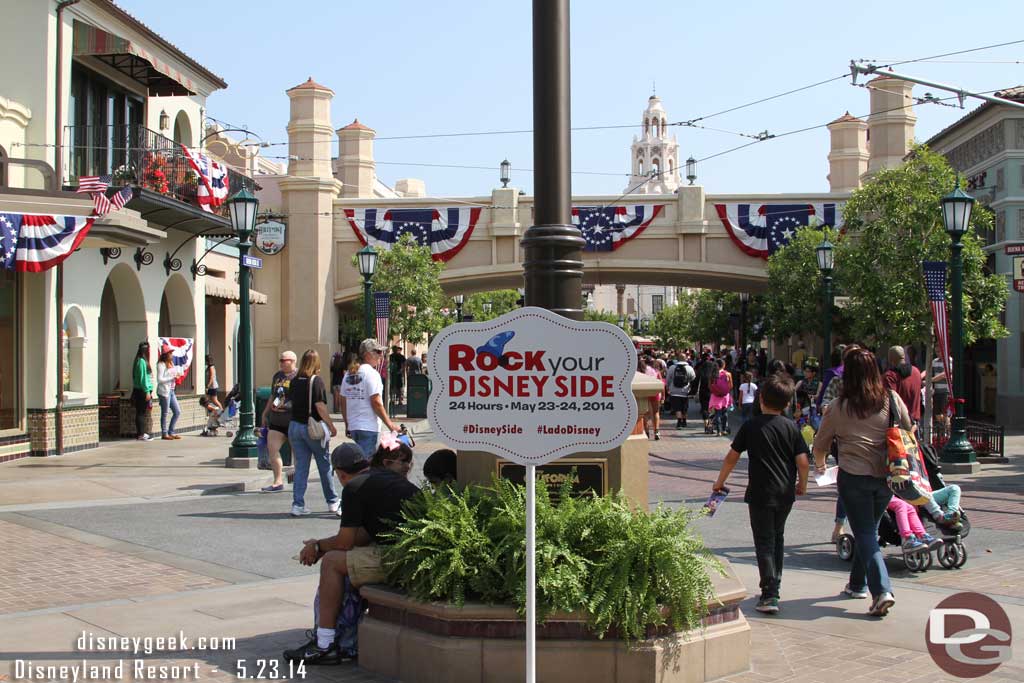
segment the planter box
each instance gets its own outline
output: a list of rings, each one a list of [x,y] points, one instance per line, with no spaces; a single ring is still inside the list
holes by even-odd
[[[370,672],[410,683],[520,683],[525,677],[525,623],[513,608],[469,603],[460,608],[449,604],[419,602],[385,586],[365,586],[360,590],[370,609],[359,628],[360,666]],[[584,618],[577,614],[554,614],[537,631],[537,680],[541,682],[585,681],[589,683],[701,683],[750,669],[750,628],[738,607],[747,592],[726,561],[727,577],[715,577],[715,588],[720,604],[713,605],[701,629],[689,632],[664,632],[628,647],[610,635],[601,641],[586,629]]]

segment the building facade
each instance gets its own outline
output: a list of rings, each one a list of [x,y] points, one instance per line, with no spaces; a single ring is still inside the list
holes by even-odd
[[[0,31],[0,58],[9,66],[0,89],[0,214],[91,217],[95,205],[88,194],[75,193],[81,177],[110,176],[111,191],[131,188],[126,206],[94,220],[84,239],[62,263],[39,272],[0,271],[0,461],[24,456],[74,452],[97,445],[101,439],[134,435],[134,414],[128,399],[132,386],[131,366],[140,342],[149,341],[155,359],[159,336],[192,339],[193,367],[178,391],[183,411],[178,430],[198,429],[206,419],[197,401],[204,388],[203,373],[211,312],[233,308],[238,297],[228,288],[207,288],[202,274],[207,236],[229,236],[232,230],[224,206],[212,213],[199,208],[196,181],[181,145],[198,151],[201,143],[206,97],[227,83],[108,0],[83,0],[75,4],[33,0],[10,0]],[[226,180],[230,190],[256,186],[239,172],[229,171]]]

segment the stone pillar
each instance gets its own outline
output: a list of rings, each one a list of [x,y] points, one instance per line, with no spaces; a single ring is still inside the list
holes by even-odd
[[[830,192],[849,192],[860,187],[860,177],[867,171],[869,155],[867,141],[868,125],[862,120],[847,113],[827,125],[830,132],[829,173]]]
[[[300,356],[309,347],[318,351],[323,369],[327,371],[332,350],[337,341],[337,314],[334,302],[335,280],[333,257],[333,202],[341,190],[341,183],[333,176],[330,159],[333,134],[330,113],[333,91],[310,80],[287,91],[290,100],[289,149],[298,159],[289,160],[288,175],[279,182],[284,210],[288,217],[288,247],[281,253],[284,259],[281,270],[281,349],[292,349]]]
[[[342,183],[342,196],[348,198],[373,197],[373,189],[376,181],[375,166],[373,155],[373,140],[376,132],[355,119],[352,123],[337,130],[338,138],[338,178]]]
[[[913,143],[916,118],[912,108],[913,101],[912,97],[913,83],[896,79],[882,74],[867,84],[870,90],[870,114],[868,118],[868,142],[869,156],[867,173],[871,174],[881,170],[900,166]]]
[[[616,292],[616,311],[618,315],[623,316],[626,314],[624,300],[626,285],[622,284],[615,284]]]

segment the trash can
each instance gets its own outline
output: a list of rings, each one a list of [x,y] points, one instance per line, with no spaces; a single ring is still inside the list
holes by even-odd
[[[262,415],[267,403],[270,399],[271,393],[271,386],[262,386],[256,388],[254,399],[255,419],[256,428],[258,434],[262,420]],[[279,452],[284,466],[292,466],[292,457],[290,444],[286,438]]]
[[[431,390],[431,382],[428,376],[421,374],[408,375],[407,392],[407,417],[412,418],[426,418],[428,401]]]

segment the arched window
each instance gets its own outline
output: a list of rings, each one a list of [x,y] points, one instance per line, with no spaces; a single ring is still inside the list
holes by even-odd
[[[651,172],[652,176],[657,177],[660,173],[660,160],[656,158],[651,161]]]
[[[667,127],[667,123],[666,119],[663,118],[661,121],[661,135],[665,137]]]
[[[674,172],[674,164],[672,159],[669,159],[668,163],[669,165],[669,173],[671,176]]]
[[[87,341],[84,317],[80,309],[76,306],[72,306],[66,312],[63,325],[63,350],[64,358],[63,391],[68,392],[84,392],[84,375],[83,371],[84,359],[84,351]]]
[[[644,134],[646,137],[649,133],[650,129],[650,122],[646,117],[644,120]]]
[[[637,175],[641,176],[644,175],[644,164],[642,159],[638,161],[638,166]]]
[[[194,142],[192,136],[191,124],[185,111],[179,111],[175,118],[173,130],[173,138],[175,143],[182,144],[188,147],[193,146]]]

